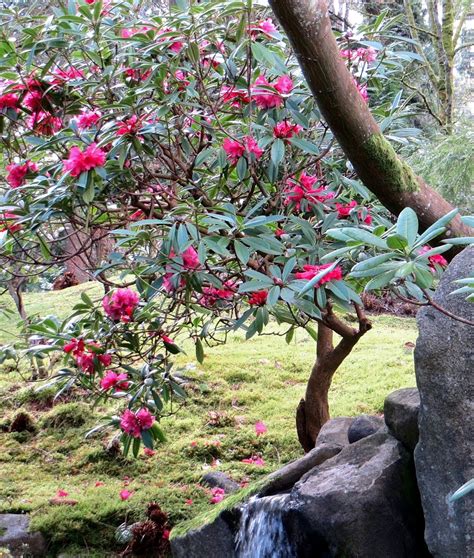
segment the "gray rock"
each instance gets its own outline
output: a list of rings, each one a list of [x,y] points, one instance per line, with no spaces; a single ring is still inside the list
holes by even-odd
[[[269,475],[267,484],[259,491],[259,496],[266,496],[271,495],[288,490],[306,473],[317,466],[338,454],[342,450],[342,446],[331,443],[325,443],[315,448],[299,459],[289,463],[282,468]]]
[[[321,429],[317,437],[315,447],[319,446],[326,443],[334,443],[343,446],[348,445],[348,430],[354,419],[353,417],[336,417],[325,423]]]
[[[219,471],[212,471],[203,475],[201,483],[206,485],[212,488],[216,487],[221,488],[228,494],[236,491],[240,489],[240,485],[229,477],[224,473]]]
[[[458,488],[474,476],[474,379],[473,375],[474,353],[474,328],[451,318],[432,307],[426,307],[418,313],[419,336],[415,347],[415,371],[421,401],[419,416],[419,441],[415,450],[415,461],[418,481],[426,522],[425,538],[433,556],[447,558],[466,558],[474,556],[474,493],[469,494],[453,503],[449,503],[449,497]],[[452,314],[474,320],[474,305],[465,300],[465,294],[449,295],[459,286],[454,280],[471,276],[474,262],[474,247],[468,247],[455,257],[444,273],[433,300]]]
[[[349,443],[351,444],[371,435],[377,432],[384,424],[383,418],[370,415],[360,415],[354,419],[349,428],[347,434]]]
[[[387,433],[380,432],[345,447],[339,454],[308,473],[296,484],[291,494],[291,503],[287,512],[286,527],[290,540],[295,544],[298,558],[328,557],[361,558],[419,558],[427,556],[426,548],[423,539],[423,521],[411,455],[400,442]]]
[[[29,516],[21,514],[0,514],[0,547],[6,547],[14,558],[21,558],[25,556],[36,557],[41,557],[45,555],[47,546],[44,538],[40,532],[29,532],[29,526],[30,520]]]
[[[183,537],[172,537],[170,541],[173,558],[236,558],[234,538],[236,530],[234,516],[223,512],[211,523],[206,524],[197,529],[188,531]]]
[[[393,436],[405,444],[406,447],[413,451],[418,441],[419,434],[418,423],[418,416],[420,404],[420,398],[417,388],[404,388],[391,393],[385,400],[384,405],[384,414],[385,422]]]

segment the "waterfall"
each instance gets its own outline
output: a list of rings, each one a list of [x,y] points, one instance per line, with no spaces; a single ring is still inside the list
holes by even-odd
[[[283,514],[288,505],[288,494],[281,494],[262,498],[252,497],[245,506],[242,511],[239,531],[236,536],[236,557],[241,558],[295,558],[296,554],[288,538],[283,522]]]

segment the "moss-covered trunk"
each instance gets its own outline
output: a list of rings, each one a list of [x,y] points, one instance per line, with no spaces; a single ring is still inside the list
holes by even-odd
[[[421,227],[425,229],[454,208],[439,194],[428,186],[421,178],[416,176],[408,165],[398,157],[391,145],[383,136],[367,105],[359,93],[343,60],[331,28],[326,0],[270,0],[270,4],[288,36],[307,81],[314,95],[322,114],[360,178],[364,183],[387,208],[396,215],[406,207],[412,207],[419,216]],[[457,217],[451,223],[445,237],[470,235],[472,231]]]

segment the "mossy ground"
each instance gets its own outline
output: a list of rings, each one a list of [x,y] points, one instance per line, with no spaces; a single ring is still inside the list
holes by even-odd
[[[298,333],[290,346],[280,337],[262,336],[246,342],[241,334],[234,336],[227,345],[209,349],[204,365],[196,365],[192,354],[180,356],[180,365],[189,365],[186,374],[194,378],[194,386],[183,408],[177,414],[161,421],[167,440],[152,457],[141,456],[136,460],[110,456],[104,447],[114,433],[84,440],[84,433],[95,424],[105,409],[84,412],[79,393],[56,403],[51,411],[51,393],[34,393],[36,385],[28,382],[17,372],[8,372],[7,365],[0,369],[0,423],[6,423],[21,408],[29,412],[39,426],[37,432],[9,433],[0,431],[0,512],[30,512],[34,529],[40,529],[50,541],[51,555],[55,556],[59,550],[71,556],[108,556],[115,551],[114,531],[121,522],[143,518],[147,502],[157,501],[168,514],[172,524],[192,520],[201,514],[214,514],[217,507],[210,504],[209,492],[198,483],[214,457],[220,460],[219,469],[231,475],[235,480],[253,482],[301,454],[294,427],[294,410],[303,394],[307,377],[314,355],[314,343],[306,334]],[[383,316],[374,318],[374,329],[365,336],[335,376],[330,396],[333,416],[381,412],[385,395],[394,389],[414,385],[413,360],[410,344],[416,337],[415,320]],[[42,315],[55,313],[63,316],[78,299],[80,291],[85,290],[92,296],[101,292],[91,284],[59,292],[31,294],[26,297],[27,309]],[[15,320],[2,320],[0,326],[0,341],[9,342],[16,333]],[[52,505],[50,501],[59,489],[67,490],[69,499],[78,500],[76,505]],[[266,462],[264,467],[245,465],[241,459],[260,453]],[[269,429],[266,435],[257,437],[253,428],[256,420],[263,420]],[[130,500],[121,501],[118,493],[125,488],[133,492]],[[218,420],[209,420],[211,411],[220,413]],[[75,413],[81,416],[78,421],[73,420]],[[58,423],[57,416],[68,419]]]

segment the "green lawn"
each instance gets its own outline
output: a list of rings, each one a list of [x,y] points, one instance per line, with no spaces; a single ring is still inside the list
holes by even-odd
[[[84,405],[77,394],[51,409],[49,393],[36,393],[33,386],[5,366],[0,371],[0,421],[8,421],[20,408],[31,412],[39,427],[36,434],[0,432],[0,512],[31,512],[34,527],[42,530],[51,542],[52,553],[59,548],[70,555],[105,556],[114,548],[114,530],[122,521],[143,517],[147,502],[157,501],[170,516],[171,522],[175,524],[212,508],[209,494],[199,483],[202,474],[209,467],[213,457],[220,461],[219,470],[225,471],[238,481],[253,481],[302,454],[294,429],[294,410],[304,392],[305,384],[315,351],[314,343],[308,335],[299,333],[289,346],[282,338],[263,336],[247,341],[240,335],[234,336],[227,345],[209,349],[204,365],[197,365],[192,354],[180,356],[179,365],[188,366],[187,374],[194,379],[186,404],[178,413],[161,421],[168,439],[152,457],[140,456],[137,460],[111,457],[104,447],[113,434],[85,440],[84,432],[96,423],[101,408],[95,414]],[[374,318],[374,329],[364,337],[336,375],[330,395],[333,416],[381,412],[384,398],[391,390],[415,384],[412,351],[404,345],[416,339],[415,320],[383,316]],[[29,294],[26,299],[29,313],[66,315],[84,288],[91,297],[101,295],[98,287],[90,284],[58,292]],[[0,322],[0,341],[9,342],[14,338],[16,321],[3,318]],[[72,506],[49,504],[59,488],[64,490],[78,503]],[[260,453],[266,463],[263,468],[245,464],[240,460]],[[269,429],[267,435],[256,437],[254,427],[256,420],[263,420]],[[127,489],[133,492],[129,500],[122,502],[118,494],[128,482]],[[217,425],[210,425],[211,412],[217,412]],[[63,421],[63,425],[54,428],[50,425]],[[7,298],[0,303],[10,304]],[[105,485],[96,486],[97,480]]]

